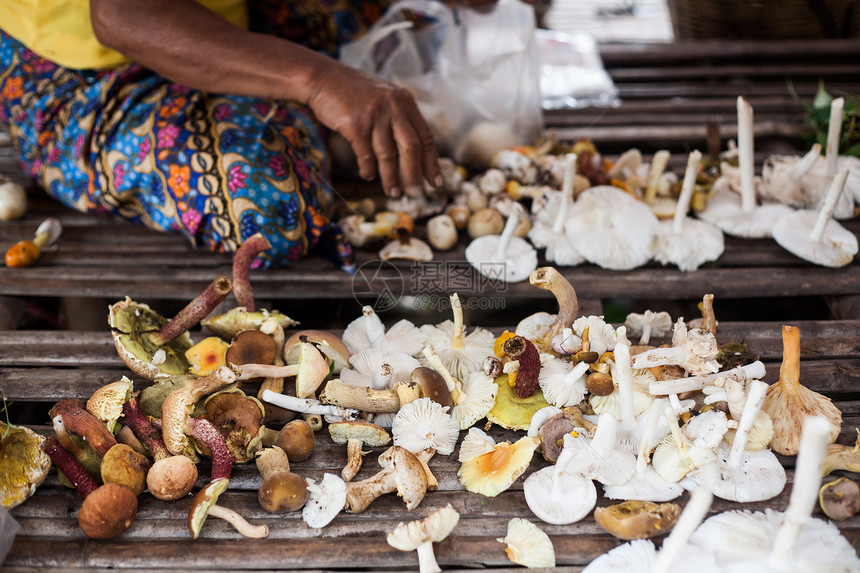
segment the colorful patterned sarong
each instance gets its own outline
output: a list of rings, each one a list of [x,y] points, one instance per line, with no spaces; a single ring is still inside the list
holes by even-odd
[[[51,196],[78,211],[115,215],[157,230],[184,234],[194,246],[233,253],[243,240],[259,231],[265,234],[273,246],[257,260],[260,267],[276,266],[295,260],[313,250],[349,269],[353,254],[337,226],[328,219],[337,196],[330,182],[324,132],[307,108],[294,103],[228,95],[209,94],[172,83],[135,63],[111,70],[69,70],[40,57],[0,30],[0,120],[8,129],[26,172]],[[297,2],[249,1],[251,29],[280,36],[334,56],[341,45],[361,34],[384,10],[389,0]]]

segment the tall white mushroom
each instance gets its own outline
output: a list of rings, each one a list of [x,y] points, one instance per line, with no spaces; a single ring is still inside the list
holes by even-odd
[[[581,193],[577,199],[577,209],[568,219],[565,229],[577,249],[586,260],[603,268],[614,270],[629,270],[643,265],[652,258],[658,229],[658,221],[648,206],[617,187],[609,186],[595,186]]]
[[[681,271],[693,271],[706,262],[716,260],[723,253],[724,247],[723,232],[718,228],[701,220],[697,220],[687,216],[702,155],[698,150],[693,150],[689,156],[681,191],[672,221],[660,222],[654,256],[659,263],[677,265]]]
[[[796,461],[794,479],[789,505],[784,513],[768,509],[764,512],[727,511],[707,519],[690,538],[690,543],[700,548],[700,552],[717,556],[725,570],[742,573],[799,572],[819,571],[860,573],[860,561],[854,548],[840,533],[835,524],[810,517],[817,499],[824,458],[829,438],[830,425],[824,418],[810,417],[804,422],[800,449]]]
[[[379,317],[370,306],[364,306],[362,310],[362,316],[350,322],[344,331],[342,339],[350,352],[354,354],[371,347],[396,352],[401,352],[411,355],[419,353],[423,347],[423,337],[418,328],[405,319],[398,321],[387,330]]]
[[[762,184],[760,188],[761,196],[797,208],[807,208],[813,205],[815,201],[808,192],[809,187],[804,184],[804,180],[816,163],[821,153],[821,144],[815,143],[803,157],[783,155],[772,155],[765,160],[762,169]]]
[[[441,541],[447,537],[458,523],[459,513],[449,504],[432,513],[423,519],[409,522],[401,522],[387,537],[388,544],[401,551],[409,551],[418,550],[419,573],[436,573],[441,571],[435,558],[432,543]]]
[[[697,489],[692,494],[680,517],[658,551],[651,540],[636,540],[617,547],[596,559],[584,569],[582,573],[680,573],[689,571],[692,566],[698,573],[716,573],[724,570],[714,554],[700,552],[698,548],[688,542],[707,514],[712,502],[712,495],[704,489]]]
[[[538,218],[529,232],[528,237],[537,248],[546,248],[545,257],[548,261],[561,266],[573,266],[581,264],[585,259],[579,253],[565,230],[565,226],[573,201],[573,197],[576,161],[576,154],[566,154],[565,161],[565,172],[560,203],[550,224]]]
[[[456,379],[466,379],[473,373],[480,370],[485,359],[493,354],[493,349],[495,338],[491,331],[478,327],[469,334],[465,335],[464,319],[462,305],[458,295],[454,293],[450,298],[454,321],[447,320],[435,326],[431,325],[422,325],[420,329],[425,338],[426,343],[433,347],[446,367]]]
[[[575,456],[566,464],[565,471],[572,473],[578,473],[583,475],[587,478],[596,480],[605,485],[620,485],[630,480],[635,473],[636,459],[635,455],[629,452],[621,450],[616,447],[616,436],[617,422],[615,418],[608,414],[601,414],[593,438],[589,438],[581,433],[575,437],[569,434],[564,437],[564,449],[570,449]]]
[[[773,236],[777,243],[790,252],[803,259],[822,266],[838,268],[850,264],[858,251],[858,240],[854,233],[846,229],[832,218],[833,209],[844,188],[849,172],[845,169],[834,177],[820,211],[802,210],[790,214],[780,220],[773,228]]]
[[[672,326],[671,317],[668,312],[663,311],[659,312],[654,312],[646,309],[644,313],[632,313],[628,314],[625,321],[625,325],[631,335],[640,335],[639,344],[646,345],[650,343],[651,336],[662,336],[668,332]]]
[[[454,405],[450,414],[458,421],[460,431],[468,429],[479,420],[487,415],[494,405],[498,387],[493,378],[487,375],[482,371],[473,372],[464,381],[454,378],[431,346],[426,346],[423,353],[430,366],[442,376],[446,383]]]
[[[721,445],[716,461],[689,472],[686,476],[699,485],[706,488],[716,496],[728,500],[742,502],[761,501],[769,499],[779,494],[785,486],[786,478],[784,468],[772,451],[766,449],[751,451],[745,449],[749,434],[761,408],[767,386],[763,381],[753,381],[750,385],[746,403],[734,439],[733,445],[729,448],[727,444]]]
[[[720,364],[715,360],[719,352],[719,347],[713,334],[706,330],[696,328],[688,330],[682,318],[678,319],[673,336],[673,346],[669,348],[658,348],[641,353],[632,357],[632,365],[634,369],[648,368],[665,365],[679,365],[692,375],[704,375],[719,372]]]
[[[634,402],[633,373],[631,365],[630,344],[626,337],[626,327],[622,326],[617,329],[617,340],[614,350],[614,363],[613,374],[620,400],[620,423],[617,429],[616,444],[618,448],[636,454],[639,450],[640,444],[647,417],[641,416],[637,419],[634,409]]]
[[[482,274],[492,279],[514,282],[525,280],[537,266],[538,259],[535,249],[526,241],[514,235],[520,219],[523,215],[522,207],[515,202],[501,235],[488,235],[476,238],[466,247],[465,254],[467,261]]]
[[[755,186],[753,111],[752,106],[740,95],[737,100],[738,132],[739,184],[740,197],[730,189],[730,177],[732,169],[724,163],[722,167],[723,174],[714,185],[714,196],[710,199],[706,208],[699,214],[700,218],[717,226],[727,234],[747,238],[762,238],[771,236],[773,225],[781,218],[791,212],[790,208],[781,204],[768,204],[758,205]]]

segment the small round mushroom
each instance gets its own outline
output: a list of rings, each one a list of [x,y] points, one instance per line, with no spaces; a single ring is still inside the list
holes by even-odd
[[[492,235],[499,235],[504,228],[505,224],[503,217],[496,209],[484,208],[474,212],[469,219],[468,224],[468,233],[470,238],[474,239],[485,236]]]
[[[180,499],[189,493],[195,485],[198,475],[197,467],[188,457],[180,455],[163,458],[154,463],[147,474],[147,487],[154,497],[162,500],[171,501]]]
[[[116,483],[126,487],[135,495],[139,495],[145,487],[147,474],[150,466],[149,461],[145,456],[134,451],[131,447],[124,444],[117,444],[108,451],[102,459],[101,470],[102,483]]]
[[[304,478],[290,471],[289,461],[286,452],[277,446],[263,450],[257,458],[256,465],[263,479],[258,491],[258,500],[261,507],[271,513],[282,513],[295,511],[303,507],[308,498],[307,482]]]
[[[433,248],[443,251],[449,250],[455,246],[458,240],[458,235],[456,226],[454,220],[448,215],[442,214],[429,219],[427,223],[427,237],[430,244]]]
[[[451,204],[445,210],[445,214],[451,218],[457,230],[462,230],[467,228],[470,218],[471,211],[465,205]]]
[[[296,419],[284,425],[277,437],[277,445],[284,451],[291,462],[300,462],[306,460],[312,455],[315,445],[315,434],[309,423],[302,419]]]
[[[860,510],[860,487],[856,482],[845,477],[842,477],[822,485],[819,491],[819,503],[824,513],[831,519],[838,521],[843,521],[852,517]]]
[[[441,541],[447,537],[457,524],[459,519],[459,513],[449,504],[437,510],[421,520],[409,522],[401,522],[387,537],[388,544],[401,551],[418,551],[419,569],[420,573],[436,573],[441,571],[433,553],[432,543]]]
[[[19,219],[26,213],[27,205],[27,194],[23,186],[16,182],[11,181],[0,175],[0,220],[9,221]]]

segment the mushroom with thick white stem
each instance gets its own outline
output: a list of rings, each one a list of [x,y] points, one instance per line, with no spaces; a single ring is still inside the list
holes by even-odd
[[[579,252],[589,262],[610,270],[629,270],[643,265],[652,258],[658,229],[658,220],[648,206],[628,193],[616,187],[601,185],[585,190],[577,199],[577,209],[568,219],[565,229]]]
[[[432,543],[441,541],[447,537],[457,524],[459,519],[459,513],[449,504],[430,514],[423,519],[410,522],[401,522],[387,537],[387,542],[393,547],[401,551],[409,551],[418,550],[419,573],[436,573],[442,571],[439,567],[433,552]]]
[[[771,236],[773,227],[779,219],[792,212],[791,208],[781,204],[757,204],[755,185],[753,114],[752,106],[740,95],[737,99],[739,176],[740,197],[731,188],[733,183],[730,179],[733,169],[724,163],[721,167],[723,175],[714,183],[714,196],[709,200],[706,208],[699,214],[700,218],[715,225],[727,234],[745,238],[763,238]]]
[[[357,419],[359,414],[358,410],[337,406],[322,404],[320,401],[312,399],[304,399],[273,392],[270,390],[265,390],[261,397],[262,401],[267,402],[279,407],[296,412],[326,416],[334,416],[348,420],[353,420]]]
[[[701,329],[687,329],[682,318],[678,319],[673,336],[673,346],[669,348],[657,348],[640,353],[632,357],[632,367],[636,369],[649,368],[666,365],[678,365],[685,369],[689,374],[698,375],[704,375],[719,372],[720,365],[716,360],[719,350],[715,337],[708,331]]]
[[[678,573],[689,570],[690,565],[694,563],[696,570],[705,573],[716,573],[724,570],[717,555],[708,553],[702,554],[689,540],[705,518],[712,502],[712,496],[707,490],[697,489],[693,493],[671,532],[658,551],[651,540],[638,539],[615,548],[597,558],[583,570],[583,573]]]
[[[9,248],[5,255],[5,262],[8,267],[12,268],[25,267],[33,264],[40,258],[42,249],[55,243],[62,232],[62,225],[58,219],[52,217],[47,219],[41,223],[37,229],[33,239],[20,241]]]
[[[771,448],[780,454],[793,455],[797,453],[799,445],[798,431],[802,426],[804,418],[814,415],[822,416],[829,421],[831,429],[829,435],[831,443],[836,441],[842,424],[842,413],[829,398],[807,388],[800,383],[800,331],[798,327],[785,325],[782,328],[783,347],[783,359],[780,369],[780,375],[777,382],[768,387],[761,409],[768,413],[773,421],[774,431]]]
[[[568,280],[554,267],[540,267],[530,274],[529,280],[532,285],[544,290],[549,290],[554,296],[558,304],[558,312],[554,315],[544,312],[539,312],[529,316],[519,322],[516,328],[516,333],[532,341],[541,352],[551,352],[553,339],[566,328],[570,328],[579,315],[579,306],[577,294]]]
[[[401,407],[394,419],[392,426],[392,432],[394,444],[402,447],[415,454],[428,449],[433,449],[442,455],[448,455],[453,452],[459,437],[459,426],[457,420],[447,413],[447,408],[428,398],[420,398]]]
[[[328,428],[333,442],[340,445],[347,445],[347,462],[341,473],[344,481],[349,482],[357,474],[361,467],[365,453],[363,449],[364,445],[372,447],[379,447],[387,445],[391,442],[391,435],[384,428],[367,422],[357,421],[342,421],[329,424]]]
[[[784,513],[768,509],[763,512],[729,511],[713,516],[704,522],[690,538],[690,542],[697,546],[699,555],[709,553],[717,558],[726,570],[746,572],[807,571],[860,571],[860,561],[854,548],[840,533],[837,527],[832,523],[811,517],[817,499],[822,467],[830,429],[829,422],[813,415],[804,422],[800,447],[795,466],[794,480],[788,507]]]
[[[466,248],[465,255],[469,263],[483,275],[491,279],[512,282],[524,281],[537,266],[537,255],[535,250],[526,240],[513,236],[522,215],[522,207],[516,203],[511,214],[508,218],[501,235],[487,235],[473,240]]]
[[[432,346],[439,356],[443,363],[453,376],[460,379],[468,377],[471,373],[480,370],[486,357],[493,354],[493,347],[495,338],[489,330],[478,327],[466,336],[462,304],[456,292],[449,297],[454,321],[447,320],[437,325],[424,325],[419,328],[425,338],[425,344]]]
[[[424,344],[424,336],[414,324],[404,319],[399,321],[387,329],[371,306],[364,306],[362,310],[362,316],[350,322],[345,329],[343,334],[342,339],[347,348],[354,354],[371,347],[391,352],[400,352],[411,356],[420,352]]]
[[[350,359],[351,367],[342,371],[339,378],[344,384],[380,390],[388,388],[392,389],[399,381],[410,379],[412,371],[421,365],[416,358],[404,353],[388,351],[378,348],[369,348],[352,355]]]
[[[419,505],[428,488],[428,483],[425,470],[422,464],[415,455],[405,449],[398,446],[392,446],[379,456],[379,464],[383,469],[372,477],[356,482],[349,482],[346,486],[346,510],[352,513],[359,513],[363,511],[379,496],[396,491],[406,504],[408,510],[412,510]]]
[[[549,261],[561,266],[577,266],[586,260],[579,253],[565,230],[567,218],[573,203],[573,197],[576,161],[576,154],[568,154],[565,159],[565,173],[560,201],[551,223],[537,219],[529,232],[528,237],[537,248],[546,248],[545,258]]]
[[[528,520],[521,518],[513,518],[508,522],[507,535],[503,538],[497,538],[498,542],[507,544],[505,551],[510,561],[529,568],[555,567],[556,561],[553,545],[548,535]]]
[[[669,313],[664,311],[656,312],[649,310],[645,310],[644,313],[629,313],[624,321],[628,331],[632,335],[640,335],[638,345],[649,345],[651,336],[663,336],[672,328],[672,322]]]
[[[321,528],[327,525],[344,509],[346,502],[346,482],[333,474],[325,473],[319,485],[312,479],[307,479],[307,489],[309,493],[309,497],[302,510],[302,518],[310,528]]]
[[[572,447],[567,447],[568,441],[565,436],[565,446],[561,451],[555,464],[532,473],[523,483],[523,492],[529,508],[538,518],[547,523],[558,525],[564,525],[577,522],[590,513],[597,501],[597,493],[592,479],[578,472],[569,471],[571,459],[579,453]]]
[[[638,452],[644,427],[648,418],[640,415],[638,419],[634,407],[634,383],[630,352],[630,344],[626,337],[626,327],[622,326],[617,329],[617,342],[613,350],[614,360],[612,371],[613,379],[617,387],[620,409],[620,424],[617,429],[616,444],[619,449],[633,453]],[[646,407],[650,407],[650,401]]]
[[[453,407],[450,413],[456,419],[461,430],[469,428],[476,422],[487,415],[495,404],[498,387],[492,378],[481,371],[473,372],[465,381],[460,381],[452,376],[432,347],[428,346],[422,351],[431,368],[432,368],[442,376],[446,383],[453,403]]]
[[[832,219],[833,209],[844,188],[849,172],[845,169],[834,177],[820,211],[802,210],[791,213],[779,220],[773,228],[773,237],[778,244],[798,257],[822,266],[837,268],[846,266],[852,262],[860,247],[856,235]]]
[[[701,445],[692,441],[683,429],[678,424],[677,416],[672,407],[667,405],[664,409],[663,413],[669,423],[670,434],[660,442],[652,455],[652,465],[657,474],[666,481],[672,483],[678,482],[694,469],[710,463],[718,459],[714,448]]]
[[[679,199],[672,220],[660,222],[654,256],[662,265],[673,264],[683,271],[693,271],[706,262],[716,260],[724,251],[723,231],[713,225],[702,220],[697,220],[687,216],[696,181],[701,155],[699,151],[695,150],[690,153]]]
[[[636,459],[635,454],[615,448],[617,422],[615,418],[608,414],[601,414],[593,438],[589,439],[586,435],[565,435],[565,449],[569,449],[576,455],[568,464],[566,471],[583,474],[586,478],[596,480],[605,485],[620,485],[629,481],[635,473]]]
[[[247,522],[241,515],[230,509],[217,505],[217,501],[220,495],[226,490],[230,480],[226,478],[220,478],[212,481],[199,491],[196,495],[189,511],[187,521],[189,530],[193,539],[197,539],[205,522],[207,517],[212,516],[225,520],[233,526],[237,532],[246,537],[253,538],[266,538],[269,532],[267,525],[254,526]]]
[[[780,155],[772,155],[765,159],[762,169],[762,183],[759,190],[763,197],[797,208],[807,208],[813,205],[815,201],[807,193],[808,186],[804,185],[804,180],[814,166],[821,153],[821,144],[815,143],[803,157]]]
[[[688,473],[687,477],[699,485],[708,489],[716,496],[728,500],[742,502],[761,501],[769,499],[779,494],[785,486],[786,475],[782,465],[773,453],[768,449],[749,451],[745,449],[749,433],[759,412],[767,386],[764,382],[752,381],[746,402],[731,449],[725,445],[719,447],[717,459]]]

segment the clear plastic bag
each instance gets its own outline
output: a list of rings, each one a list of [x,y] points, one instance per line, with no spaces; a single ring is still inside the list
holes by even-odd
[[[20,528],[20,526],[4,507],[0,506],[0,566],[2,564],[11,549],[16,534]]]
[[[497,150],[514,145],[533,143],[542,128],[541,100],[533,7],[516,0],[500,0],[491,11],[483,11],[461,8],[455,13],[442,3],[431,0],[401,0],[392,6],[364,37],[341,48],[340,60],[344,63],[407,88],[415,95],[418,105],[433,131],[441,152],[465,163],[478,166],[485,165]]]
[[[618,90],[603,65],[596,42],[592,36],[580,33],[571,34],[547,30],[536,30],[538,57],[540,64],[540,87],[543,108],[552,110],[591,107],[616,107],[620,105]]]

